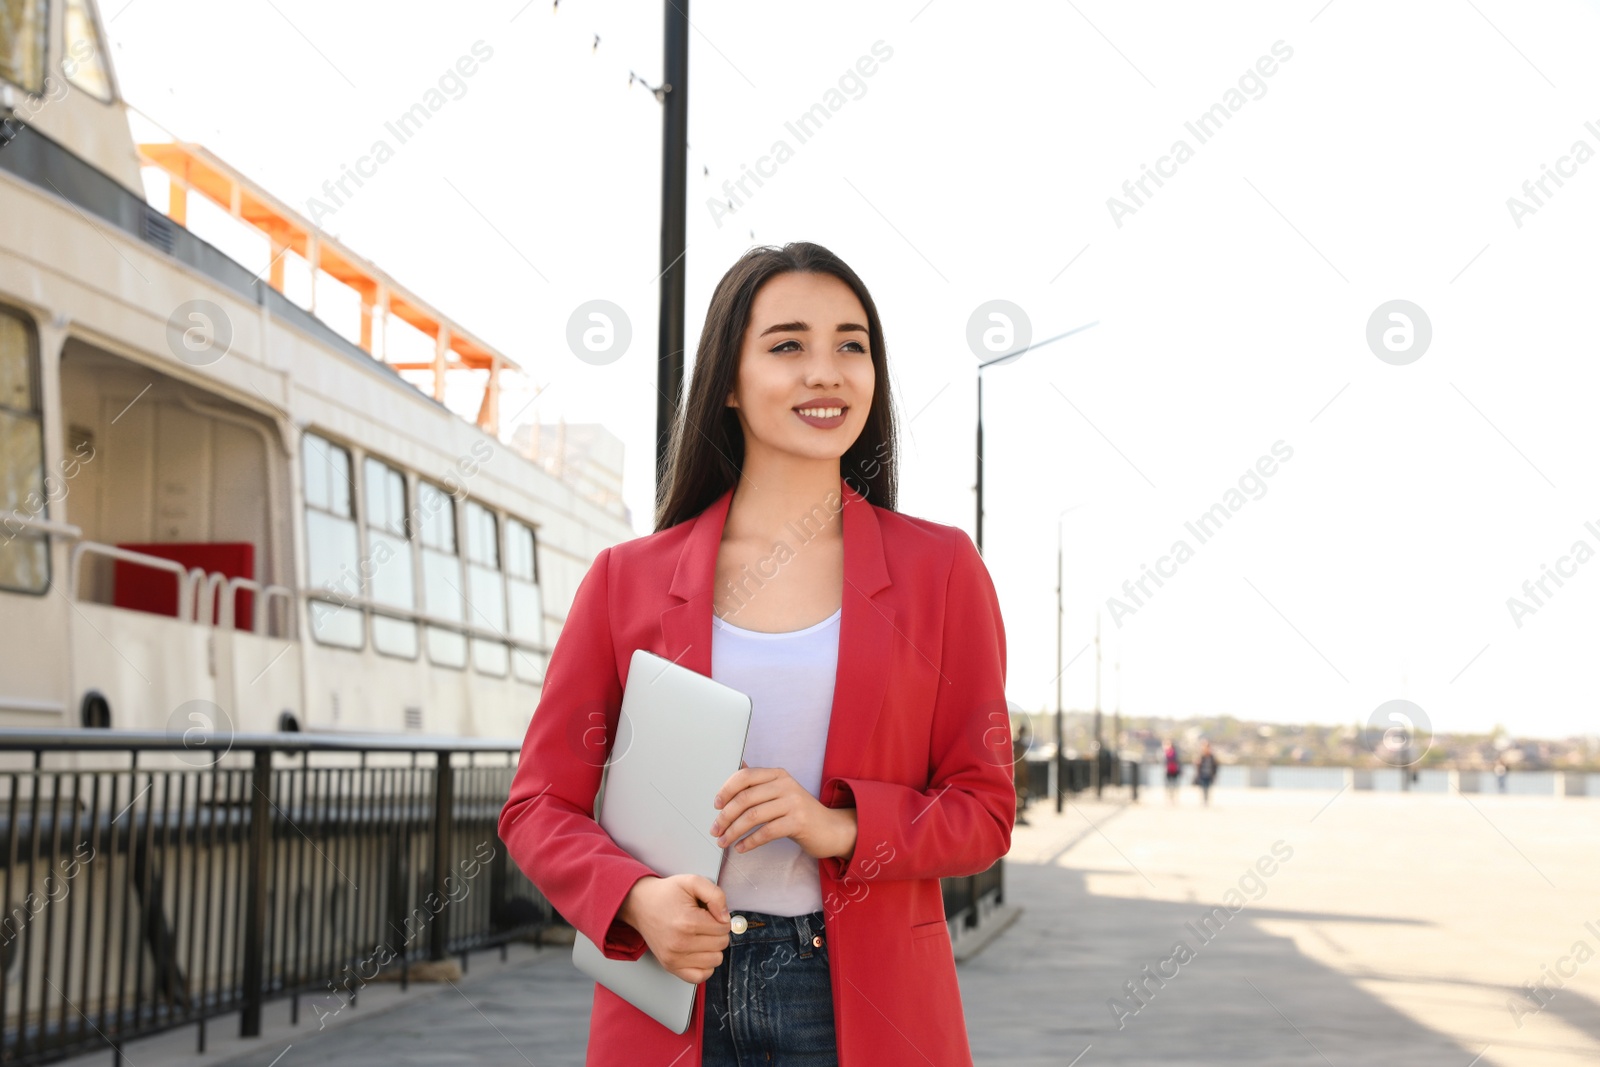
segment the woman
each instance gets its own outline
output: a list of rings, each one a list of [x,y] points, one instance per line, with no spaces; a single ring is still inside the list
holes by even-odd
[[[1196,762],[1196,773],[1195,782],[1202,790],[1204,804],[1209,805],[1209,790],[1215,778],[1217,769],[1217,761],[1209,741],[1205,741],[1200,754]]]
[[[648,949],[667,970],[698,986],[691,1028],[678,1036],[596,983],[586,1064],[772,1065],[971,1065],[939,878],[983,872],[1008,851],[1015,811],[1002,618],[989,573],[964,530],[897,513],[895,427],[882,327],[870,293],[852,270],[824,247],[801,243],[749,250],[718,283],[709,307],[652,534],[601,550],[582,581],[553,652],[498,830],[514,860],[562,915],[613,959],[637,959]],[[752,694],[753,716],[744,763],[707,802],[707,832],[728,849],[718,885],[694,875],[658,875],[615,845],[591,816],[633,649],[643,648]]]
[[[1181,773],[1181,761],[1173,739],[1167,738],[1164,745],[1164,750],[1166,793],[1170,806],[1177,803]]]

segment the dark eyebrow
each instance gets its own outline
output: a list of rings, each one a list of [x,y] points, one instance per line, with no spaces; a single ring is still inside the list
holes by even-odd
[[[801,321],[775,324],[762,331],[759,337],[776,332],[809,332],[810,328],[809,324]],[[836,332],[855,332],[868,333],[867,327],[853,323],[841,323],[836,328]]]

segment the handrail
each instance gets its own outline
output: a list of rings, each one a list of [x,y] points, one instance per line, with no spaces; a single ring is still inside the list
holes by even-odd
[[[77,539],[82,538],[82,528],[68,523],[34,517],[22,512],[14,511],[0,517],[0,524],[17,526],[27,529],[34,529],[48,534]]]
[[[208,572],[197,566],[188,570],[194,602],[191,619],[204,625],[211,626],[219,625],[220,621],[216,611],[218,597],[217,590],[227,582],[227,576],[220,572]]]
[[[84,554],[94,554],[172,572],[178,580],[178,619],[185,622],[196,622],[225,629],[234,629],[234,597],[241,587],[255,593],[255,632],[265,636],[265,605],[270,599],[281,598],[292,607],[287,614],[293,616],[294,588],[273,584],[264,585],[244,577],[230,577],[198,567],[185,568],[175,561],[93,541],[80,541],[74,546],[69,568],[69,593],[72,600],[79,600],[79,563]],[[526,652],[547,656],[552,649],[549,644],[536,642],[474,624],[433,615],[425,611],[399,607],[363,597],[344,597],[324,589],[307,589],[299,592],[303,600],[324,602],[437,628],[488,642],[501,643]]]
[[[501,742],[502,753],[468,761],[473,739],[443,739],[435,754],[416,753],[423,740],[345,738],[348,751],[330,759],[279,760],[274,750],[309,747],[301,735],[274,735],[232,767],[151,768],[128,738],[150,735],[108,730],[79,730],[77,747],[111,746],[101,767],[51,766],[36,753],[29,771],[16,771],[0,820],[0,864],[13,891],[2,931],[11,957],[0,1018],[0,1059],[9,1065],[53,1062],[184,1025],[204,1029],[223,1016],[238,1015],[240,1036],[260,1039],[266,1004],[309,995],[335,1011],[352,1004],[359,989],[393,967],[405,988],[418,961],[466,954],[539,932],[559,918],[498,837],[497,826],[515,770],[513,740]],[[315,868],[311,853],[335,856],[342,883]],[[31,738],[65,740],[71,731],[27,731]],[[59,938],[51,931],[83,928],[97,936]],[[309,932],[287,944],[278,934],[285,929]],[[375,752],[390,747],[413,750],[412,757]],[[408,761],[414,770],[397,781],[393,772]],[[17,748],[16,732],[7,732],[0,743]],[[94,776],[91,790],[80,785],[86,771]],[[183,747],[176,731],[166,745]]]
[[[80,560],[86,554],[93,554],[137,564],[173,573],[178,581],[178,616],[181,621],[194,621],[184,614],[189,606],[190,573],[178,562],[92,541],[80,541],[74,546],[69,563],[69,592],[71,601],[79,600],[79,584]]]
[[[285,586],[274,584],[263,585],[251,579],[240,576],[228,579],[223,587],[223,604],[222,617],[227,621],[221,624],[228,629],[234,628],[235,604],[236,594],[239,589],[246,589],[254,594],[252,614],[252,628],[255,633],[268,637],[266,605],[271,599],[282,598],[287,606],[286,614],[292,626],[294,590]],[[282,639],[292,639],[286,633]]]
[[[523,739],[347,732],[230,733],[226,731],[191,731],[172,733],[155,730],[23,728],[0,730],[0,751],[82,750],[149,750],[222,752],[227,750],[324,751],[461,752],[519,752]]]

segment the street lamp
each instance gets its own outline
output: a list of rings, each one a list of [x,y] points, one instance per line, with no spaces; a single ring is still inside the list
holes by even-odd
[[[992,359],[978,362],[977,393],[978,416],[977,422],[976,531],[976,546],[981,555],[983,548],[983,469],[982,372],[985,368],[1017,360],[1025,353],[1069,336],[1098,324],[1097,320],[1092,322]]]
[[[1063,515],[1085,505],[1080,503],[1058,512],[1058,553],[1057,598],[1058,602],[1057,637],[1056,713],[1055,718],[1056,757],[1051,767],[1054,780],[1052,786],[1055,796],[1056,810],[1059,815],[1063,809],[1063,797],[1060,785],[1064,763],[1064,713],[1062,697],[1062,677],[1065,668],[1062,663],[1064,634],[1063,629],[1064,610],[1063,593]]]
[[[656,483],[658,494],[665,481],[672,428],[682,399],[686,277],[687,132],[688,126],[689,0],[666,0],[664,7],[664,50],[663,85],[654,91],[663,104],[662,195],[660,221],[660,252],[656,427]]]

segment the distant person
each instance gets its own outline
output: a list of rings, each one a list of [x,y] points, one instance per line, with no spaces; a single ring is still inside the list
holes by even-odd
[[[1502,795],[1507,792],[1509,769],[1507,765],[1504,761],[1497,761],[1494,770],[1497,782],[1498,790]]]
[[[1215,778],[1217,769],[1217,761],[1209,741],[1205,741],[1201,753],[1196,762],[1196,771],[1195,782],[1201,788],[1204,804],[1209,805],[1209,790]]]
[[[1173,740],[1169,738],[1165,741],[1164,750],[1166,792],[1170,804],[1175,806],[1177,802],[1181,775],[1181,760]]]
[[[1013,784],[1016,795],[1015,815],[1014,820],[1016,825],[1026,826],[1031,825],[1024,816],[1025,809],[1032,796],[1028,772],[1029,765],[1025,758],[1028,750],[1031,746],[1031,728],[1027,720],[1022,720],[1012,741]]]

